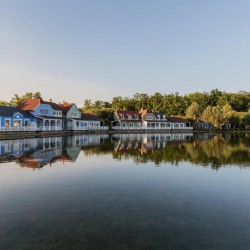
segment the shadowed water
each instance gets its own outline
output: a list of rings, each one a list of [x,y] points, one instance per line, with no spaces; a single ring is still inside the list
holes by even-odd
[[[150,134],[148,135],[82,135],[70,137],[63,137],[28,139],[0,141],[0,249],[146,249],[215,249],[250,249],[250,136],[246,134],[239,135],[233,134],[216,135],[204,134]]]

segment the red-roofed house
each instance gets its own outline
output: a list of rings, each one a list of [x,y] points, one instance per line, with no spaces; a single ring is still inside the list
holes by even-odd
[[[120,110],[116,110],[118,111],[114,112],[114,120],[112,123],[112,128],[115,129],[132,129],[130,130],[142,129],[142,123],[140,115],[137,111]]]
[[[38,130],[47,131],[63,130],[62,129],[62,112],[60,108],[56,103],[44,101],[43,99],[39,98],[35,99],[29,99],[24,101],[18,105],[18,108],[22,110],[27,111],[36,117],[36,121]]]
[[[121,129],[138,130],[136,129],[155,130],[162,130],[166,131],[181,130],[192,130],[193,128],[190,122],[182,118],[178,117],[167,117],[163,114],[159,112],[156,112],[148,110],[143,110],[139,113],[135,111],[117,110],[114,114],[114,120],[112,123],[112,128],[117,130]]]

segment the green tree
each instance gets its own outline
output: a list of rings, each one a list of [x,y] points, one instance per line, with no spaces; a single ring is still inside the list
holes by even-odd
[[[200,117],[200,108],[198,104],[199,103],[193,102],[186,110],[186,118],[192,119],[196,119],[199,115]]]

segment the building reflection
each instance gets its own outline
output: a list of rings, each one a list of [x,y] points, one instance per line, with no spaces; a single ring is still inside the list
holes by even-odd
[[[0,163],[12,162],[16,162],[22,167],[26,167],[34,169],[39,169],[47,165],[52,166],[53,163],[60,162],[64,163],[67,162],[75,162],[77,159],[83,147],[96,146],[101,144],[105,138],[108,138],[108,135],[99,135],[93,134],[91,135],[81,135],[65,137],[32,138],[28,139],[8,140],[4,140],[0,141]]]
[[[153,150],[158,150],[166,147],[167,145],[186,141],[191,141],[193,137],[193,133],[170,133],[168,134],[117,134],[112,136],[112,141],[114,145],[114,151],[119,152],[140,150],[141,154],[145,153],[145,154]]]
[[[76,162],[80,154],[87,157],[110,155],[117,160],[133,160],[137,163],[155,162],[153,163],[158,166],[162,163],[169,163],[173,165],[177,165],[184,161],[206,167],[210,166],[216,170],[222,166],[233,164],[242,167],[249,167],[250,159],[250,138],[249,134],[241,134],[237,133],[233,134],[187,133],[170,133],[166,134],[115,134],[111,136],[94,134],[63,137],[37,138],[30,139],[8,140],[0,141],[0,163],[12,162],[16,162],[19,166],[34,169],[40,169],[47,165],[51,166],[56,163]]]

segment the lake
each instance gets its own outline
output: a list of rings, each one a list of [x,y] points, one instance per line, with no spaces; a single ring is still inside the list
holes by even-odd
[[[250,248],[250,134],[176,134],[169,134],[99,135],[93,134],[64,137],[38,138],[0,141],[0,249],[22,250],[73,249],[122,249],[179,249],[204,250],[209,249],[246,250]]]

